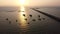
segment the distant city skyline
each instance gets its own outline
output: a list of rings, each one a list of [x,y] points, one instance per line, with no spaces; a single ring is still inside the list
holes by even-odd
[[[25,4],[27,6],[59,6],[60,8],[60,0],[24,0],[26,1]],[[19,6],[20,4],[19,0],[0,0],[0,6]]]

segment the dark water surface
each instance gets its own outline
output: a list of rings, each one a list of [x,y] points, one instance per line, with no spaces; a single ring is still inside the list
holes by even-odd
[[[0,34],[60,34],[60,22],[58,22],[55,20],[51,18],[50,18],[47,16],[37,12],[29,8],[26,8],[24,12],[23,10],[21,11],[17,10],[19,11],[10,11],[12,12],[8,11],[0,11]],[[38,10],[39,10],[39,9],[38,8]],[[41,8],[41,10],[42,10],[42,9]],[[44,8],[44,10],[45,10],[45,9]],[[57,10],[56,9],[56,11],[57,11]],[[60,11],[60,10],[59,9],[59,11]],[[52,14],[53,14],[53,13],[52,12]],[[58,17],[59,17],[59,16],[58,15]]]

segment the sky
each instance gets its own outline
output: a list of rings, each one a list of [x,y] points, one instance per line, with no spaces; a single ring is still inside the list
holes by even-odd
[[[59,6],[60,8],[60,0],[25,0],[25,6]],[[18,0],[0,0],[0,6],[20,6],[20,1]]]

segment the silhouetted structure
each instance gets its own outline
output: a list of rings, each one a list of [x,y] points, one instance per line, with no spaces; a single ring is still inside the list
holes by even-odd
[[[23,10],[22,12],[24,12]]]
[[[28,15],[31,17],[32,17],[32,15]]]
[[[32,21],[36,21],[34,18]]]
[[[23,14],[24,17],[27,15]]]
[[[47,13],[42,12],[42,11],[37,10],[33,8],[31,9],[34,10],[38,12],[47,16],[59,22],[60,22],[60,18],[57,17],[49,14]]]
[[[45,18],[41,18],[44,20],[45,20]]]
[[[31,24],[29,22],[26,24]]]
[[[8,20],[8,18],[5,19]]]
[[[24,19],[27,21],[27,18]]]
[[[38,20],[42,21],[41,20],[40,17]]]
[[[15,21],[18,22],[18,20]]]
[[[40,15],[37,16],[40,17]]]

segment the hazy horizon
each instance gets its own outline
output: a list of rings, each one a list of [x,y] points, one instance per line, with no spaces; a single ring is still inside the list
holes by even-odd
[[[52,7],[60,7],[60,0],[25,0],[25,5],[29,7],[41,6],[45,7],[43,6]],[[20,1],[18,0],[0,0],[0,6],[20,6]]]

